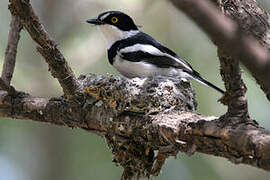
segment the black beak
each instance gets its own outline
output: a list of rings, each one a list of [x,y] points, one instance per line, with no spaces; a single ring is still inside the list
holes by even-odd
[[[97,19],[89,19],[85,22],[96,25],[100,25],[104,24],[101,20]]]

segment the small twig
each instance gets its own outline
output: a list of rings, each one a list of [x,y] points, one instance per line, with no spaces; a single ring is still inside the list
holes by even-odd
[[[165,162],[168,157],[167,155],[160,152],[159,152],[156,158],[156,160],[153,166],[151,173],[152,174],[155,176],[158,176],[161,171],[162,168],[165,163]]]
[[[130,172],[128,169],[124,169],[123,174],[122,172],[121,180],[133,180],[131,179],[135,176],[134,175],[131,170]]]
[[[9,0],[10,3],[9,8],[12,14],[17,16],[20,18],[21,22],[24,27],[28,32],[33,40],[38,44],[37,49],[42,55],[45,59],[49,66],[49,70],[50,70],[53,77],[57,78],[63,90],[65,95],[70,96],[74,95],[81,90],[81,86],[74,74],[72,70],[69,66],[66,60],[60,51],[57,47],[57,45],[45,30],[43,26],[40,22],[38,17],[35,13],[29,1],[30,0]]]
[[[20,38],[20,32],[22,28],[22,26],[18,17],[14,16],[11,17],[10,29],[9,33],[8,42],[5,53],[5,57],[3,65],[2,73],[1,77],[4,82],[8,85],[10,84],[13,74],[15,66],[17,50],[18,43]]]
[[[22,28],[22,26],[18,17],[14,16],[11,17],[10,29],[9,34],[8,41],[5,53],[5,57],[3,65],[2,74],[0,80],[0,87],[1,89],[6,91],[10,94],[14,94],[16,92],[15,90],[10,84],[13,74],[15,66],[17,50],[18,43],[20,38],[20,32]]]
[[[224,15],[224,7],[222,1],[223,0],[218,0],[216,1],[218,6],[218,7],[221,11]]]

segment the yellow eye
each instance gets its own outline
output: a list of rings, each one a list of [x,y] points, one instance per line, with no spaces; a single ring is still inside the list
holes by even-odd
[[[117,23],[118,22],[118,18],[116,17],[112,17],[111,20],[112,23]]]

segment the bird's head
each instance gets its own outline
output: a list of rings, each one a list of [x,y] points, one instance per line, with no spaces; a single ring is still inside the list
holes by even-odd
[[[92,19],[88,19],[87,22],[91,24],[97,25],[101,30],[105,36],[106,40],[108,41],[108,45],[109,47],[116,41],[127,38],[139,32],[137,27],[131,17],[124,13],[119,11],[108,11],[100,14],[99,14],[97,18]]]

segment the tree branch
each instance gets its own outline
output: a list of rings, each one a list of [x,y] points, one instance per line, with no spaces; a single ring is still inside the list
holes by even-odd
[[[20,32],[22,28],[22,26],[20,22],[20,19],[12,15],[11,20],[9,34],[8,41],[5,53],[5,57],[3,65],[2,74],[0,80],[0,87],[1,89],[6,91],[10,94],[14,94],[17,92],[16,91],[11,85],[10,87],[10,82],[12,78],[15,66],[17,50],[18,43],[20,38]]]
[[[230,54],[234,59],[239,59],[250,71],[257,81],[262,87],[268,98],[270,101],[270,77],[270,59],[267,51],[258,43],[251,37],[247,37],[240,27],[233,21],[220,13],[209,0],[171,0],[176,7],[180,9],[184,12],[190,17],[205,31],[216,45],[223,50],[226,54]],[[248,11],[248,9],[244,9]]]
[[[9,85],[12,78],[15,66],[17,50],[18,43],[20,38],[20,32],[22,28],[22,26],[18,17],[14,16],[11,17],[10,29],[9,33],[8,42],[5,53],[5,57],[3,65],[2,74],[1,76],[2,80],[7,84],[5,85]]]
[[[19,17],[23,26],[28,32],[34,41],[38,44],[37,49],[42,55],[45,59],[49,66],[49,70],[50,70],[53,77],[57,78],[65,94],[66,95],[71,96],[77,93],[81,88],[81,87],[74,74],[72,70],[69,66],[66,60],[57,47],[56,43],[49,36],[40,22],[28,0],[9,0],[10,3],[9,8],[12,14]]]
[[[240,28],[247,34],[253,37],[265,48],[270,52],[270,33],[268,30],[270,26],[270,17],[269,13],[262,9],[256,1],[257,0],[247,0],[243,1],[239,0],[228,0],[221,3],[220,4],[223,10],[224,10],[224,14],[237,22]],[[264,84],[260,83],[260,81],[256,82],[259,84],[267,96],[268,100],[270,99],[270,89],[264,86]],[[270,78],[266,74],[265,78]],[[268,65],[268,69],[269,67],[270,65]]]
[[[8,84],[1,78],[0,79],[0,89],[6,91],[10,94],[15,94],[16,92],[17,91],[13,88],[15,87],[13,87]]]
[[[220,101],[224,104],[228,106],[227,116],[228,115],[234,117],[243,117],[239,120],[247,120],[249,119],[248,106],[247,97],[246,99],[245,94],[247,89],[242,79],[241,75],[242,73],[240,68],[239,61],[236,60],[226,53],[220,48],[218,48],[218,54],[220,62],[220,69],[223,81],[224,81],[226,89],[226,94]]]
[[[234,117],[242,117],[242,120],[249,120],[248,105],[247,99],[245,95],[247,90],[246,86],[242,79],[242,74],[239,62],[238,60],[234,59],[229,55],[231,54],[226,54],[222,49],[218,47],[218,55],[220,62],[220,73],[225,84],[226,91],[226,95],[221,99],[222,103],[228,106],[227,116],[228,115]],[[223,14],[225,13],[223,5],[221,0],[217,0],[216,3],[218,7]]]
[[[15,97],[10,96],[4,92],[0,92],[0,115],[3,117],[11,117],[21,119],[30,119],[36,121],[71,127],[78,127],[106,137],[108,143],[114,154],[114,162],[120,164],[126,169],[125,173],[142,176],[149,176],[152,172],[152,167],[160,166],[155,163],[162,163],[162,158],[172,155],[176,155],[180,151],[191,154],[198,152],[224,157],[235,163],[240,163],[247,164],[270,171],[270,132],[257,125],[255,121],[238,121],[228,116],[224,116],[219,119],[215,117],[204,116],[194,112],[196,104],[189,83],[181,82],[176,79],[167,79],[159,78],[143,80],[137,79],[129,80],[118,77],[110,76],[98,76],[90,74],[79,78],[85,89],[83,96],[75,101],[58,98],[49,99],[32,97],[26,94],[20,94]],[[157,149],[159,158],[153,154]],[[156,157],[161,161],[154,161]]]

